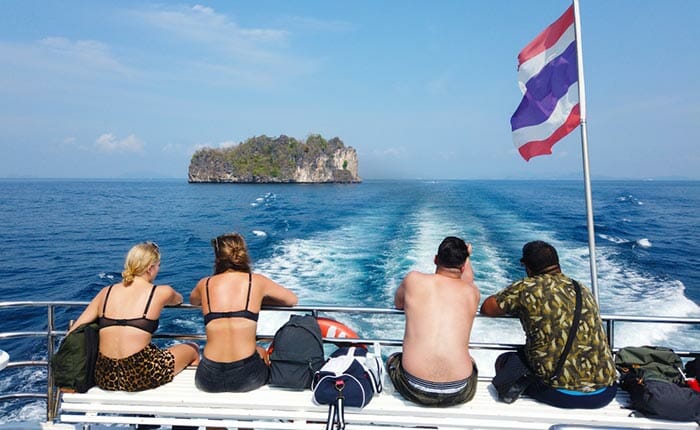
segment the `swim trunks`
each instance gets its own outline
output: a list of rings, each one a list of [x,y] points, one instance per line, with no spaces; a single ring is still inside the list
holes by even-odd
[[[174,377],[175,363],[174,355],[168,349],[161,349],[151,343],[140,351],[128,357],[117,359],[109,358],[98,352],[95,373],[96,384],[102,389],[116,391],[142,391],[160,386],[171,381]]]
[[[253,390],[267,383],[269,378],[269,369],[257,352],[247,358],[230,363],[216,362],[202,356],[195,375],[195,383],[196,387],[203,391],[210,392],[245,392]]]
[[[478,370],[476,365],[473,361],[473,370],[471,375],[464,380],[448,382],[432,382],[414,376],[407,372],[402,368],[401,361],[402,353],[396,353],[391,355],[387,361],[387,369],[394,386],[399,393],[405,398],[416,403],[428,406],[445,407],[465,403],[471,400],[475,395],[478,376]]]

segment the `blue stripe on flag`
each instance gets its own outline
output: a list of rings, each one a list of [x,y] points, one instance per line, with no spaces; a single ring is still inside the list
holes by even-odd
[[[527,81],[526,86],[527,90],[511,119],[511,126],[513,131],[523,127],[539,124],[547,120],[554,110],[559,99],[569,91],[569,87],[577,82],[576,44],[574,40],[560,56],[554,58],[538,73]]]

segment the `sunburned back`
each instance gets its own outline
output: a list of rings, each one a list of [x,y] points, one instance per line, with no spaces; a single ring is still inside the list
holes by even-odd
[[[402,364],[406,371],[417,377],[435,382],[444,382],[461,380],[471,375],[472,365],[468,350],[469,336],[478,304],[478,291],[465,281],[434,274],[429,275],[414,272],[407,277],[404,308],[406,316],[406,326],[404,339]]]
[[[206,326],[207,342],[204,349],[204,354],[208,359],[219,362],[233,362],[250,356],[255,352],[256,344],[257,315],[260,311],[262,299],[262,293],[256,285],[255,276],[240,272],[226,272],[212,277],[207,280],[205,293],[202,297],[202,309],[207,321]],[[218,318],[206,318],[211,314],[216,314]]]

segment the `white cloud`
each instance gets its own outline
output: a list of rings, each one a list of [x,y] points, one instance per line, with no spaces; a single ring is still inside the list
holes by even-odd
[[[402,156],[406,154],[405,148],[401,147],[389,147],[391,148],[378,149],[372,150],[372,155],[379,158],[390,157],[398,157]]]
[[[343,33],[355,31],[357,26],[347,21],[333,20],[321,20],[309,17],[292,16],[285,19],[290,23],[305,30],[323,32]]]
[[[270,88],[299,76],[309,75],[316,71],[320,60],[299,57],[291,53],[288,46],[291,34],[288,30],[268,27],[244,27],[229,16],[218,12],[210,7],[199,5],[189,7],[162,5],[135,10],[130,13],[153,30],[161,33],[160,37],[180,50],[196,52],[177,65],[181,75],[197,80],[206,75],[206,85]]]
[[[187,41],[200,43],[208,49],[221,50],[242,55],[250,59],[254,58],[261,59],[270,56],[259,44],[271,42],[285,42],[290,34],[284,30],[265,28],[244,28],[223,14],[217,13],[214,9],[200,5],[196,5],[192,7],[159,8],[136,11],[135,14],[154,27],[158,28]]]
[[[45,56],[47,60],[55,64],[61,64],[78,69],[95,69],[103,71],[109,71],[130,76],[132,73],[129,68],[120,63],[113,55],[108,45],[94,40],[80,40],[72,41],[63,37],[48,37],[38,41],[37,46],[39,50],[38,54]]]
[[[142,141],[132,134],[121,140],[117,139],[117,137],[110,133],[105,133],[98,137],[95,142],[95,146],[99,151],[111,153],[117,152],[122,153],[139,153],[143,152],[144,146]]]

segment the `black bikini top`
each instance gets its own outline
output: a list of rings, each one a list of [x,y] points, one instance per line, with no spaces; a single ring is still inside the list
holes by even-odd
[[[114,319],[105,316],[106,305],[113,286],[112,284],[108,289],[103,306],[102,315],[98,319],[98,323],[99,329],[115,326],[127,326],[137,328],[152,334],[158,329],[159,323],[158,319],[155,320],[146,318],[147,313],[157,285],[153,285],[142,317],[138,318],[122,319]]]
[[[223,318],[245,318],[257,322],[259,314],[249,311],[248,308],[252,284],[252,274],[249,272],[249,279],[247,296],[245,309],[240,311],[218,312],[212,312],[208,286],[210,278],[207,278],[206,285],[206,292],[209,311],[204,317],[205,325],[208,325],[212,320]]]

